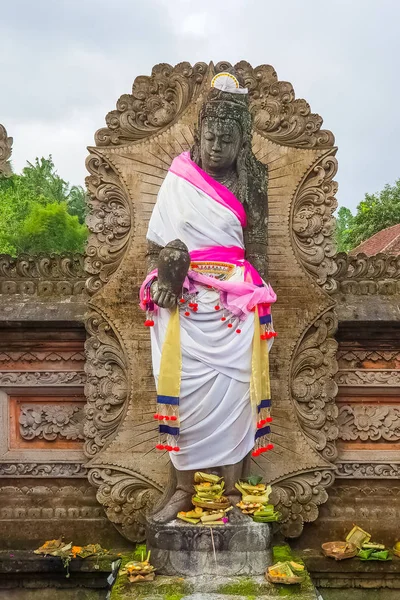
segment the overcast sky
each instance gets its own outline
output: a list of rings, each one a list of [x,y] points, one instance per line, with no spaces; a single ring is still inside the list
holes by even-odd
[[[400,85],[400,0],[164,0],[0,0],[0,120],[14,139],[13,168],[18,172],[28,160],[52,154],[59,174],[74,184],[84,184],[86,146],[92,144],[94,131],[103,126],[106,113],[113,109],[119,96],[130,91],[135,76],[150,74],[152,66],[160,62],[170,63],[227,60],[233,63],[243,59],[255,66],[265,63],[273,65],[280,80],[291,81],[298,97],[305,98],[324,119],[324,127],[333,131],[339,148],[338,199],[340,203],[354,209],[366,192],[375,192],[400,177],[399,143],[400,135],[399,99]]]

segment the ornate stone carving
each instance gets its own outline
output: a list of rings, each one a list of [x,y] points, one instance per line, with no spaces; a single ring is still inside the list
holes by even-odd
[[[123,98],[107,119],[107,128],[99,131],[88,161],[92,213],[88,222],[92,233],[85,265],[89,276],[87,288],[93,296],[89,302],[96,312],[87,322],[89,332],[87,374],[88,415],[85,430],[87,456],[92,459],[90,481],[99,488],[98,499],[106,508],[109,517],[127,538],[137,540],[142,531],[142,516],[167,481],[167,471],[150,449],[156,428],[149,421],[155,392],[150,382],[148,342],[142,327],[142,316],[132,302],[144,273],[145,239],[146,226],[160,185],[173,158],[191,145],[200,101],[212,75],[231,65],[220,63],[201,72],[197,83],[193,84],[194,70],[183,76],[177,67],[160,68],[151,78],[136,78],[133,94]],[[333,482],[337,410],[334,403],[337,387],[333,379],[336,370],[334,333],[336,325],[331,310],[335,302],[327,294],[335,288],[332,235],[336,185],[332,179],[337,170],[333,134],[320,130],[322,119],[311,113],[308,104],[295,98],[291,84],[278,81],[274,68],[263,65],[254,69],[244,61],[236,66],[250,90],[251,106],[255,125],[253,143],[255,156],[269,168],[270,234],[279,241],[279,248],[270,250],[271,276],[274,286],[280,270],[286,275],[279,280],[277,290],[280,301],[275,314],[280,335],[271,356],[272,368],[277,355],[280,361],[276,368],[280,389],[276,390],[274,448],[266,466],[261,459],[256,464],[274,484],[274,492],[283,512],[287,535],[299,535],[304,522],[317,518],[318,506],[327,500],[326,487]],[[143,490],[143,505],[132,512],[128,494],[130,488]],[[190,86],[186,96],[170,83],[161,83],[165,74]],[[169,97],[165,93],[168,85],[174,87]],[[172,108],[168,97],[178,99]],[[135,437],[134,456],[132,452],[131,437]]]
[[[5,174],[7,175],[11,173],[11,169],[8,161],[11,157],[12,149],[13,138],[7,136],[7,132],[4,126],[0,124],[0,174]]]
[[[328,497],[326,490],[334,481],[334,473],[330,470],[324,471],[317,471],[296,475],[288,478],[274,485],[271,500],[282,515],[282,531],[285,536],[290,537],[297,537],[301,534],[305,522],[310,522],[315,521],[318,516],[318,507],[327,501]]]
[[[85,358],[84,354],[80,352],[69,352],[63,350],[61,354],[53,351],[49,352],[43,352],[32,350],[27,352],[21,351],[0,351],[0,362],[13,362],[17,361],[24,362],[48,361],[52,362],[71,361],[76,361],[83,362]],[[59,374],[62,378],[62,373]],[[51,372],[55,375],[57,373]],[[72,375],[72,372],[68,373]]]
[[[334,260],[335,248],[332,236],[335,224],[333,213],[337,206],[337,202],[334,196],[337,191],[337,183],[332,180],[337,170],[337,159],[330,154],[323,157],[310,171],[306,176],[298,189],[292,205],[293,214],[292,227],[292,234],[293,244],[306,271],[328,292],[333,292],[337,286],[332,276],[337,268]]]
[[[338,282],[340,291],[357,295],[377,294],[388,295],[392,295],[400,292],[400,256],[381,254],[369,257],[364,254],[353,255],[349,255],[345,253],[340,253],[335,256],[336,269],[337,268],[334,278]]]
[[[378,369],[368,370],[352,370],[340,370],[335,379],[337,384],[343,386],[373,386],[400,387],[400,370],[382,370]]]
[[[83,293],[85,277],[83,268],[84,258],[81,254],[69,254],[59,255],[55,254],[47,255],[42,254],[37,256],[21,255],[16,258],[6,255],[0,255],[0,294],[24,294],[44,296],[59,295],[77,295]]]
[[[0,372],[0,386],[19,386],[23,387],[42,386],[79,386],[84,384],[86,380],[86,373],[69,371],[67,372],[58,372],[54,371],[46,372],[28,372],[24,371],[20,372],[10,371]]]
[[[370,349],[338,349],[337,358],[339,365],[344,362],[346,366],[342,371],[348,371],[347,366],[349,369],[354,369],[357,367],[361,367],[363,361],[381,362],[386,363],[400,361],[400,353],[398,350]]]
[[[340,407],[338,416],[339,434],[339,438],[344,441],[372,441],[385,440],[391,442],[400,440],[400,408],[395,406],[385,406],[357,405],[353,406],[345,405]]]
[[[319,115],[311,113],[310,105],[303,99],[296,99],[294,89],[290,83],[279,81],[275,69],[269,65],[261,65],[254,68],[244,60],[235,65],[235,69],[243,78],[249,90],[251,111],[253,115],[255,129],[269,139],[281,145],[309,148],[322,147],[330,147],[334,145],[334,136],[330,131],[320,130],[323,120]],[[224,71],[230,63],[217,63],[216,72]]]
[[[126,355],[110,325],[98,313],[92,313],[85,322],[89,336],[85,346],[87,359],[85,367],[87,378],[87,382],[85,386],[85,393],[87,400],[86,411],[86,421],[84,427],[84,432],[86,440],[85,449],[87,456],[92,457],[112,439],[126,409],[125,403],[128,395],[128,380],[126,364]]]
[[[132,541],[139,541],[144,539],[145,531],[146,515],[160,498],[162,490],[156,483],[140,474],[134,472],[126,473],[120,470],[110,468],[106,469],[94,468],[89,471],[89,481],[98,488],[96,497],[105,508],[108,518],[126,538]]]
[[[59,404],[55,405],[31,404],[22,404],[20,408],[19,422],[20,426],[19,428],[21,437],[25,440],[43,439],[47,441],[54,441],[60,438],[71,440],[83,439],[83,430],[82,426],[83,418],[83,409],[77,406],[70,405],[64,406]]]
[[[87,470],[83,464],[79,462],[35,463],[16,463],[8,462],[4,463],[0,462],[0,477],[8,477],[12,478],[19,477],[38,477],[55,478],[74,477],[83,478],[87,476]]]
[[[399,479],[400,475],[400,464],[390,463],[355,462],[337,462],[337,472],[336,477],[346,479],[383,479]]]
[[[125,94],[118,100],[116,110],[110,112],[106,117],[107,127],[97,131],[95,138],[96,145],[101,146],[117,145],[124,144],[129,141],[139,140],[159,131],[169,124],[184,111],[191,101],[197,97],[199,90],[208,70],[206,63],[196,63],[193,67],[187,62],[182,62],[174,67],[164,63],[154,66],[150,77],[146,76],[140,76],[135,79],[132,89],[132,94]]]
[[[335,460],[336,454],[335,440],[338,434],[337,419],[337,408],[335,402],[335,398],[337,394],[337,386],[333,378],[337,368],[336,357],[337,343],[333,336],[338,326],[333,312],[329,311],[320,317],[308,331],[301,342],[294,359],[292,369],[292,395],[296,402],[296,410],[304,432],[317,450],[329,461]]]
[[[117,174],[111,166],[101,157],[93,153],[88,158],[86,164],[91,175],[86,178],[87,187],[90,195],[89,204],[91,210],[86,220],[89,229],[92,233],[89,238],[86,250],[85,268],[89,276],[86,283],[86,287],[89,293],[93,294],[108,281],[119,265],[125,252],[129,239],[133,216],[129,198]]]

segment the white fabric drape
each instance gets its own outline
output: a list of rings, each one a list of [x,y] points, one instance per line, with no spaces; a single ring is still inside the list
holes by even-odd
[[[232,464],[240,461],[250,452],[254,444],[255,424],[250,402],[251,355],[254,326],[254,313],[249,314],[245,321],[233,320],[233,328],[227,328],[227,321],[220,321],[224,310],[214,310],[219,303],[219,294],[215,291],[201,286],[197,297],[198,311],[185,318],[182,310],[180,314],[182,358],[182,375],[179,407],[181,430],[179,441],[180,452],[170,452],[172,463],[179,470],[201,469]],[[170,172],[162,185],[149,225],[147,238],[162,246],[176,238],[180,239],[192,250],[213,246],[238,246],[243,248],[243,232],[238,218],[229,210],[183,179]],[[161,352],[170,313],[167,309],[159,309],[151,334],[153,371],[157,384],[160,365]],[[235,267],[231,280],[243,281],[243,267]],[[235,333],[239,327],[242,333]]]

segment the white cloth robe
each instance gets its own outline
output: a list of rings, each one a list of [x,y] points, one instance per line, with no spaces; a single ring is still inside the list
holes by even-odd
[[[233,320],[233,328],[227,328],[227,321],[220,321],[224,311],[213,308],[219,303],[219,293],[200,285],[197,297],[198,310],[185,317],[182,309],[180,316],[182,360],[182,372],[179,409],[180,423],[179,452],[170,452],[171,460],[177,470],[196,470],[234,464],[242,460],[253,448],[256,425],[250,401],[250,387],[252,344],[254,329],[254,313],[249,313],[244,321]],[[161,187],[149,224],[147,239],[163,247],[177,237],[186,244],[190,251],[212,246],[233,246],[244,248],[243,231],[238,218],[233,212],[181,177],[169,172]],[[168,309],[159,308],[151,334],[153,372],[157,386],[160,367],[161,352],[170,314]],[[231,280],[243,281],[243,267],[236,266]],[[237,327],[242,331],[236,334]]]

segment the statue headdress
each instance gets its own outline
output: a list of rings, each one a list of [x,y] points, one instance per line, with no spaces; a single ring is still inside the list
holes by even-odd
[[[249,108],[249,101],[248,90],[238,76],[232,70],[216,74],[212,80],[211,87],[206,98],[200,109],[198,120],[198,126],[194,136],[195,142],[191,150],[191,158],[201,167],[200,138],[203,120],[207,118],[228,119],[238,124],[242,135],[243,146],[239,154],[236,167],[239,181],[239,198],[244,205],[249,199],[254,182],[259,189],[266,189],[267,179],[267,167],[257,160],[252,151],[252,118]]]

